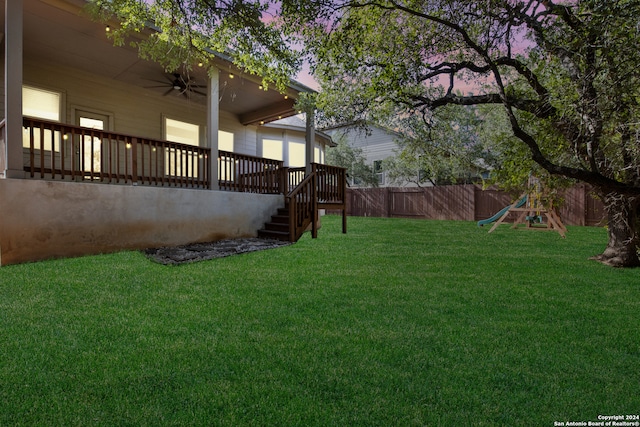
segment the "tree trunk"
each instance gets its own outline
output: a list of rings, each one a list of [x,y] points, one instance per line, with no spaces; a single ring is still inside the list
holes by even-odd
[[[592,258],[607,265],[615,267],[636,267],[640,266],[640,259],[638,255],[638,251],[640,243],[640,226],[638,214],[638,208],[640,200],[626,196],[611,192],[603,195],[602,198],[607,213],[608,221],[608,243],[605,251],[601,254]]]

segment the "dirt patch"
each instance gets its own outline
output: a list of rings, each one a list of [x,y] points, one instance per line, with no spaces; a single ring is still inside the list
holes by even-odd
[[[185,245],[174,247],[167,247],[148,249],[143,251],[147,257],[159,263],[166,265],[173,265],[207,260],[245,253],[275,248],[289,245],[291,243],[277,240],[256,238],[241,238],[237,239],[228,239],[207,243],[200,243]]]

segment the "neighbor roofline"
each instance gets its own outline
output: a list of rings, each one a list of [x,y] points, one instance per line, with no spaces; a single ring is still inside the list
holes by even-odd
[[[391,129],[387,127],[370,121],[364,120],[354,120],[356,121],[347,122],[340,124],[321,128],[320,130],[325,132],[328,131],[342,129],[353,129],[370,127],[374,127],[397,136],[401,136],[403,135],[399,132]]]

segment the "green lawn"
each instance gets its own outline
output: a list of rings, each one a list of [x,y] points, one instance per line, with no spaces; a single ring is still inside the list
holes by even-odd
[[[349,218],[349,234],[341,234],[339,217],[325,217],[317,240],[305,235],[297,244],[282,248],[180,266],[160,266],[136,252],[0,267],[0,425],[111,426],[119,425],[392,426],[553,426],[555,421],[596,421],[598,416],[640,413],[640,270],[615,270],[587,259],[603,250],[606,243],[605,229],[569,227],[567,240],[553,233],[512,230],[505,225],[491,234],[469,222],[363,218]]]

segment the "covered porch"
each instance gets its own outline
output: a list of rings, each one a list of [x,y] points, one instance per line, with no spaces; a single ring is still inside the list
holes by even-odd
[[[215,154],[219,150],[261,158],[258,138],[259,128],[272,121],[298,114],[295,104],[301,93],[314,91],[293,80],[284,92],[263,88],[261,78],[243,73],[224,55],[212,52],[207,63],[190,64],[178,70],[165,70],[158,64],[140,58],[136,48],[127,44],[116,47],[108,37],[110,23],[94,22],[87,13],[85,0],[13,0],[5,2],[0,12],[0,40],[4,39],[4,102],[1,106],[4,120],[5,135],[0,165],[0,177],[24,178],[27,150],[34,154],[22,129],[29,129],[31,142],[35,139],[36,148],[40,137],[47,139],[79,135],[86,141],[98,141],[80,127],[89,127],[95,130],[117,134],[116,138],[126,137],[130,146],[153,146],[166,156],[166,149],[186,153],[197,155],[200,161],[188,164],[216,177],[219,164],[217,155],[204,157],[203,149]],[[125,154],[113,153],[106,147],[98,154],[98,145],[94,144],[72,163],[58,163],[58,167],[76,168],[75,172],[97,172],[106,165],[97,157],[105,152],[114,160],[127,161]],[[310,165],[314,160],[315,133],[312,117],[304,128],[306,164]],[[193,146],[185,151],[179,148],[159,147],[167,141]],[[174,175],[181,159],[175,157],[166,172]],[[129,160],[136,161],[136,154],[145,155],[143,150],[131,150]],[[53,97],[35,100],[27,91]],[[209,189],[216,189],[218,180],[208,179]],[[63,126],[49,135],[49,129],[55,124]],[[231,135],[231,143],[219,140],[223,135]],[[26,118],[37,119],[38,123],[26,123]],[[71,160],[71,153],[66,153],[67,161]],[[42,125],[42,120],[54,123]],[[40,161],[45,163],[49,160],[43,157]],[[65,147],[60,145],[60,156]]]
[[[59,257],[253,236],[277,210],[287,206],[295,232],[287,237],[294,240],[316,220],[322,197],[333,202],[344,197],[344,171],[314,163],[315,133],[311,116],[302,132],[307,164],[301,167],[288,167],[287,159],[277,160],[261,157],[260,128],[265,124],[297,113],[294,99],[308,88],[293,81],[285,93],[263,89],[257,77],[244,75],[223,57],[214,54],[210,64],[195,64],[192,68],[168,75],[156,64],[140,59],[134,48],[116,47],[106,38],[104,25],[90,20],[83,12],[84,0],[5,0],[1,19],[4,42],[4,99],[0,138],[0,265]],[[25,86],[57,95],[53,118],[30,113],[23,96]],[[195,137],[186,142],[168,131],[168,122],[193,125]],[[292,191],[315,175],[314,192],[291,198]],[[100,126],[84,126],[81,118],[99,117]],[[223,149],[222,134],[231,135],[231,149]]]

